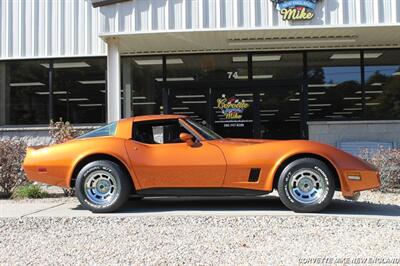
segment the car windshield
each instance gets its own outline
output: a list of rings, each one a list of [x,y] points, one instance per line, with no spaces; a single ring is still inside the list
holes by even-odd
[[[194,121],[190,119],[186,118],[185,121],[189,124],[198,132],[207,140],[223,139],[222,138],[222,137],[207,127]]]

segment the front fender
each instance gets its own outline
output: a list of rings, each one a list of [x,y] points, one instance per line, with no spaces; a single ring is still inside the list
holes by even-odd
[[[280,150],[286,152],[281,152],[279,158],[276,159],[276,163],[271,170],[266,186],[272,188],[273,184],[280,166],[294,158],[301,156],[310,156],[321,157],[330,163],[331,165],[336,171],[340,183],[342,194],[345,196],[353,196],[355,192],[363,190],[378,188],[380,185],[380,181],[378,171],[375,167],[357,157],[329,145],[311,141],[288,141],[281,144],[289,147],[283,150],[282,145]],[[360,176],[360,180],[349,179],[349,176]]]

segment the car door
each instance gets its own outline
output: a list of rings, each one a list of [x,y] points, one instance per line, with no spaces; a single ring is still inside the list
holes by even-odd
[[[141,189],[152,188],[204,188],[221,187],[223,182],[226,170],[226,162],[222,151],[216,146],[206,141],[202,141],[200,145],[193,147],[182,142],[179,138],[179,133],[191,133],[187,127],[180,123],[178,119],[170,119],[166,120],[137,122],[133,123],[133,136],[132,140],[127,140],[126,145],[127,151],[134,171],[139,181]]]

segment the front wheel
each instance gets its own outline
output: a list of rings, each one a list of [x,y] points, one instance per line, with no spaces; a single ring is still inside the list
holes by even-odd
[[[319,212],[329,205],[332,199],[335,189],[335,181],[333,172],[330,169],[325,163],[317,159],[311,158],[301,158],[289,163],[283,170],[279,178],[278,185],[278,192],[281,200],[286,207],[296,212]]]
[[[84,166],[80,171],[77,178],[75,188],[77,196],[80,202],[85,208],[97,213],[106,212],[112,212],[116,210],[126,202],[129,196],[131,189],[131,183],[126,175],[119,165],[111,161],[105,160],[100,160],[91,162]]]

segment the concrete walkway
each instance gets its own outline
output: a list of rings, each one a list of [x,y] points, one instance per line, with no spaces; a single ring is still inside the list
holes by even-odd
[[[77,199],[65,198],[24,201],[6,200],[0,200],[0,217],[76,217],[99,216],[114,216],[125,217],[129,216],[186,215],[217,216],[272,216],[279,215],[302,216],[336,216],[373,218],[396,219],[400,219],[400,205],[384,204],[378,204],[363,202],[354,202],[336,199],[332,203],[323,213],[313,214],[298,214],[288,210],[280,201],[278,197],[274,196],[253,198],[239,197],[209,198],[151,198],[140,200],[129,200],[117,213],[101,214],[94,214],[82,208]]]

